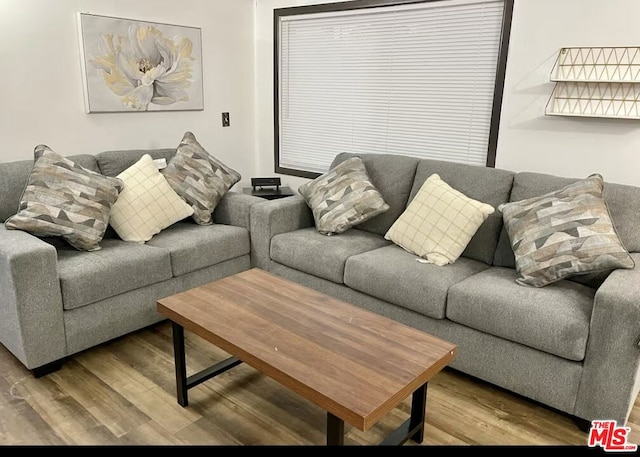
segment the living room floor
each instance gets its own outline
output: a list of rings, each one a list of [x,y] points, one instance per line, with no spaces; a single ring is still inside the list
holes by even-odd
[[[170,324],[166,321],[86,351],[67,360],[61,369],[45,377],[36,379],[5,348],[0,346],[0,444],[7,445],[321,445],[325,443],[326,414],[322,409],[244,364],[191,389],[187,409],[178,405],[175,396],[175,378]],[[448,368],[429,382],[424,445],[587,445],[587,434],[580,431],[569,417]],[[345,424],[345,444],[358,445],[376,444],[408,418],[411,403],[409,397],[372,428],[364,432]],[[196,335],[186,332],[187,374],[207,367],[229,355]],[[640,443],[640,401],[637,400],[628,424],[631,428],[628,443]]]

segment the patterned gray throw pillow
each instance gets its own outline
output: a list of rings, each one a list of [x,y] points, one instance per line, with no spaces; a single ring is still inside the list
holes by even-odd
[[[9,229],[19,229],[41,237],[54,236],[61,237],[76,249],[87,251],[101,250],[99,243],[102,239],[108,225],[111,208],[123,188],[123,182],[119,179],[105,176],[87,169],[57,154],[45,145],[37,145],[34,151],[34,164],[22,195],[17,213],[6,220],[4,225]]]
[[[240,181],[242,175],[224,164],[205,150],[196,139],[193,133],[186,131],[175,155],[161,172],[175,192],[183,198],[194,210],[192,217],[195,222],[201,225],[207,225],[212,224],[212,213],[222,198],[234,184]]]
[[[339,234],[388,210],[389,206],[384,200],[381,194],[370,180],[362,160],[358,157],[352,157],[315,179],[299,187],[298,191],[312,211],[318,232],[325,235]]]
[[[597,173],[583,180],[578,181],[559,190],[525,200],[499,205],[515,256],[517,270],[520,276],[515,280],[520,284],[541,287],[571,276],[610,270],[620,268],[629,269],[635,266],[634,262],[618,237],[602,195],[604,184],[603,177]]]

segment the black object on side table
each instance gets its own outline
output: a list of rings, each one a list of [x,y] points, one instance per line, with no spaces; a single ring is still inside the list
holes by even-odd
[[[275,177],[273,178],[251,178],[252,187],[247,187],[243,188],[243,193],[264,198],[269,200],[287,197],[294,195],[293,191],[288,187],[281,187],[280,177]]]

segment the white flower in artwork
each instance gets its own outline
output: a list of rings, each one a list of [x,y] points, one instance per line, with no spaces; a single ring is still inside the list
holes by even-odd
[[[187,89],[191,86],[192,66],[192,42],[187,38],[179,38],[167,39],[156,27],[132,25],[129,29],[128,36],[115,37],[111,34],[102,34],[104,48],[100,50],[102,54],[91,61],[94,66],[103,72],[104,81],[109,89],[120,97],[123,105],[136,110],[148,110],[149,104],[168,105],[189,99]]]

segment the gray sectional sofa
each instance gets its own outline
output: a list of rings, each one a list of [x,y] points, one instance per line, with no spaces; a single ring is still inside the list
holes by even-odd
[[[213,213],[214,225],[198,225],[189,218],[168,227],[144,244],[122,241],[110,226],[101,242],[101,250],[89,252],[76,250],[59,238],[39,238],[20,230],[9,230],[0,224],[0,342],[36,376],[41,376],[59,368],[66,357],[165,319],[156,310],[155,300],[250,268],[249,207],[263,199],[228,191]],[[107,151],[92,155],[79,155],[68,157],[81,166],[108,176],[115,176],[148,154],[154,159],[171,159],[177,150],[169,148],[148,150]],[[33,161],[26,160],[0,164],[0,222],[16,213]]]
[[[581,428],[587,428],[592,419],[611,419],[625,425],[640,387],[640,267],[565,279],[541,288],[517,285],[513,250],[498,210],[486,219],[455,263],[443,266],[419,263],[413,255],[385,239],[384,235],[415,195],[427,177],[436,172],[451,186],[469,196],[498,208],[501,203],[520,200],[558,189],[577,180],[536,173],[517,173],[505,170],[383,154],[362,154],[362,158],[370,178],[390,206],[389,210],[341,234],[326,237],[316,231],[311,210],[300,195],[256,204],[251,207],[251,256],[256,266],[458,344],[458,355],[452,364],[453,368],[536,401],[572,416]],[[640,188],[607,182],[604,195],[620,238],[636,264],[640,266]],[[340,153],[333,162],[332,167],[353,155]]]

